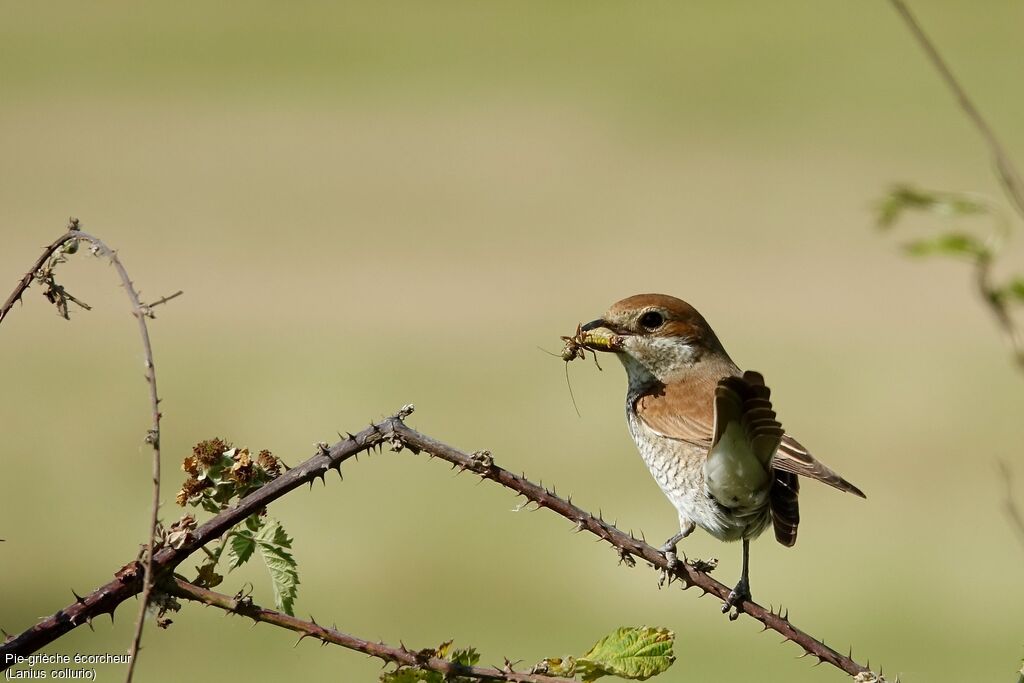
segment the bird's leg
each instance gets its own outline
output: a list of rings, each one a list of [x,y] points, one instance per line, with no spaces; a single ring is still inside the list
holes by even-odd
[[[681,520],[680,532],[676,534],[666,541],[658,550],[666,556],[667,568],[662,571],[659,580],[659,588],[665,585],[666,581],[670,582],[672,577],[672,573],[678,563],[678,559],[676,553],[676,547],[679,541],[688,536],[695,528],[695,523],[689,520]]]
[[[742,574],[739,581],[735,587],[730,593],[725,602],[722,609],[722,613],[728,613],[740,602],[751,599],[748,574],[749,562],[749,538],[743,538]],[[734,620],[738,618],[740,610],[736,609],[729,614],[729,620]]]

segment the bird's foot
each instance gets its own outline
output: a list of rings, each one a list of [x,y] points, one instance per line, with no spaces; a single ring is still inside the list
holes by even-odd
[[[734,621],[738,618],[740,611],[738,605],[745,600],[748,601],[752,599],[748,582],[744,576],[729,594],[722,608],[722,613],[728,613],[730,621]]]
[[[677,538],[674,537],[657,549],[665,556],[666,562],[666,567],[662,569],[659,576],[658,585],[659,589],[670,584],[674,577],[674,572],[679,563],[676,551]]]

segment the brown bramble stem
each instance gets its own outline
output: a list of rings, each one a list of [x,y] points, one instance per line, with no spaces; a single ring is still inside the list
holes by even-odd
[[[0,324],[7,317],[15,304],[21,300],[22,296],[31,284],[35,275],[46,263],[49,258],[67,243],[81,237],[81,233],[76,230],[69,231],[44,248],[43,252],[29,271],[24,274],[11,294],[0,309]]]
[[[126,675],[126,683],[132,680],[154,578],[153,567],[154,538],[157,530],[160,499],[160,424],[161,418],[154,360],[146,319],[152,306],[143,305],[127,271],[114,251],[98,238],[79,229],[79,220],[72,218],[66,233],[47,246],[30,270],[23,276],[0,310],[0,324],[4,320],[32,282],[35,276],[52,256],[67,243],[78,241],[89,243],[94,254],[106,257],[116,270],[132,306],[132,312],[137,321],[142,344],[145,364],[145,377],[148,384],[152,421],[152,425],[145,440],[152,448],[152,499],[150,512],[148,540],[146,544],[142,595],[132,640],[129,650],[129,663]],[[179,292],[158,302],[163,303],[182,293]],[[87,307],[72,296],[65,294],[73,301]]]
[[[340,469],[342,463],[360,452],[387,444],[396,451],[404,447],[415,453],[425,452],[508,488],[540,507],[546,508],[574,522],[578,531],[586,530],[618,549],[621,560],[631,565],[639,558],[658,570],[668,571],[687,588],[695,586],[724,600],[730,589],[690,564],[681,561],[670,571],[664,553],[527,479],[495,465],[488,453],[467,453],[410,428],[402,421],[413,411],[410,405],[397,414],[329,447],[324,446],[316,455],[259,489],[196,529],[180,548],[164,547],[154,554],[154,570],[158,576],[166,574],[202,546],[218,538],[247,517],[303,484],[325,476],[330,469]],[[137,562],[120,570],[112,581],[0,646],[0,671],[4,668],[3,655],[8,653],[24,655],[32,653],[98,614],[112,613],[118,604],[141,590]],[[830,664],[852,676],[867,676],[869,669],[826,645],[820,640],[794,626],[785,614],[778,614],[751,601],[743,601],[736,608],[762,623],[764,630],[774,630],[803,649],[804,653]]]
[[[153,554],[153,572],[158,576],[168,573],[203,546],[221,537],[233,527],[289,492],[318,478],[324,478],[329,469],[339,467],[344,460],[381,443],[385,437],[382,426],[389,423],[385,421],[379,425],[373,425],[321,451],[300,465],[288,471],[195,529],[179,547],[164,546]],[[121,602],[142,591],[142,565],[133,561],[115,573],[113,580],[83,597],[76,597],[75,602],[0,645],[0,671],[7,667],[2,657],[6,654],[26,655],[37,651],[75,628],[102,614],[111,614]]]
[[[503,669],[475,666],[466,666],[435,656],[429,651],[414,651],[402,646],[396,647],[380,642],[368,641],[340,631],[335,628],[322,626],[313,620],[304,620],[256,605],[247,597],[233,597],[200,587],[175,577],[161,583],[160,588],[173,596],[201,603],[260,622],[273,625],[302,634],[299,640],[308,637],[363,653],[395,664],[429,670],[448,676],[468,677],[480,680],[507,681],[513,683],[579,683],[575,680],[544,675],[512,671],[510,665]]]
[[[540,507],[547,508],[575,523],[577,531],[585,530],[608,542],[618,550],[622,561],[632,566],[638,557],[655,569],[669,572],[687,588],[694,586],[725,601],[731,589],[689,563],[679,562],[671,570],[665,555],[654,547],[574,505],[569,501],[525,478],[495,465],[488,454],[469,454],[411,429],[398,419],[390,424],[399,442],[415,452],[422,451],[443,459],[465,470],[469,470],[516,492]],[[802,648],[805,654],[832,665],[853,676],[866,673],[869,669],[826,645],[818,639],[792,625],[787,615],[775,613],[752,601],[743,601],[736,606],[738,610],[761,622],[765,630],[774,630]]]

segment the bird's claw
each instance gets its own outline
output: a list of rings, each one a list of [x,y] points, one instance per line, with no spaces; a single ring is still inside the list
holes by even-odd
[[[667,543],[658,549],[665,557],[666,563],[666,567],[661,570],[658,583],[659,589],[666,585],[670,585],[674,577],[675,570],[679,563],[676,551],[676,545],[673,543]]]
[[[741,580],[729,594],[722,608],[722,613],[729,613],[729,620],[733,621],[737,619],[740,613],[739,603],[751,600],[751,594],[747,583]]]

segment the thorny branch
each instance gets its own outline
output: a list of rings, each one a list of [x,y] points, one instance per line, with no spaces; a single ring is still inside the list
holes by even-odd
[[[933,43],[903,0],[890,0],[891,4],[907,25],[910,31],[925,53],[928,60],[957,100],[958,104],[986,142],[994,161],[999,179],[1016,210],[1024,218],[1024,184],[1010,156],[992,128],[971,99]]]
[[[340,469],[342,461],[384,442],[386,425],[408,413],[401,413],[381,423],[371,425],[357,434],[351,435],[332,446],[319,449],[313,457],[283,474],[252,494],[238,501],[231,507],[215,516],[188,534],[182,543],[160,547],[153,555],[153,570],[155,575],[167,574],[203,546],[219,538],[233,527],[289,492],[318,478],[323,479],[330,468]],[[116,572],[113,580],[83,597],[77,596],[73,603],[18,635],[8,639],[0,647],[0,671],[7,667],[2,655],[9,654],[26,655],[35,652],[70,631],[102,614],[112,615],[118,604],[141,592],[143,568],[139,562],[133,561]]]
[[[43,252],[28,272],[24,274],[11,294],[0,309],[0,324],[8,316],[14,305],[20,301],[23,295],[37,275],[44,267],[49,259],[66,244],[84,236],[78,231],[76,221],[72,218],[72,224],[76,226],[44,248]]]
[[[180,295],[181,291],[146,307],[141,302],[139,294],[115,251],[111,249],[100,239],[79,229],[79,220],[72,217],[66,233],[46,247],[31,269],[23,276],[0,310],[0,324],[3,321],[51,257],[68,244],[77,246],[80,241],[89,243],[94,254],[108,259],[117,272],[132,306],[132,312],[138,323],[145,362],[145,377],[149,387],[152,421],[152,425],[145,439],[152,449],[152,481],[153,485],[148,540],[146,544],[142,596],[132,641],[129,651],[129,664],[126,676],[126,683],[131,683],[153,583],[153,562],[154,540],[157,530],[160,495],[160,427],[161,415],[157,388],[155,367],[146,318],[152,316],[151,307]],[[66,298],[87,309],[87,305],[80,302],[53,281],[52,272],[47,274],[49,285],[47,296],[53,301],[49,292],[56,292],[57,303],[62,309],[63,317],[67,317]]]
[[[178,547],[164,546],[155,553],[153,561],[154,571],[158,576],[167,574],[186,558],[268,504],[304,484],[325,476],[330,469],[339,470],[343,462],[363,451],[388,445],[394,450],[405,448],[415,453],[424,452],[504,486],[542,508],[547,508],[573,522],[577,531],[587,531],[606,541],[617,549],[620,561],[632,566],[638,557],[656,570],[667,571],[686,588],[695,587],[724,600],[730,589],[691,564],[680,562],[671,569],[664,554],[650,545],[521,476],[497,466],[488,452],[467,453],[407,427],[403,421],[412,411],[412,406],[406,406],[397,414],[329,446],[322,446],[316,454],[197,528]],[[136,561],[121,569],[110,582],[0,645],[0,670],[6,667],[2,654],[26,655],[36,651],[69,631],[101,614],[112,614],[121,602],[140,591],[139,565]],[[862,665],[793,625],[782,610],[777,613],[751,601],[743,601],[737,608],[762,623],[764,630],[774,630],[803,649],[804,653],[834,666],[861,681],[881,680]]]
[[[310,637],[325,643],[334,644],[403,666],[417,667],[450,676],[470,677],[481,680],[507,681],[515,683],[579,683],[571,679],[528,673],[514,672],[508,664],[504,669],[475,666],[466,666],[435,656],[436,652],[410,650],[403,646],[397,647],[378,642],[372,642],[338,631],[336,627],[325,627],[312,620],[306,621],[276,611],[263,608],[253,603],[250,598],[238,595],[233,597],[206,589],[175,577],[161,583],[160,588],[173,596],[209,605],[230,613],[250,618],[255,622],[263,622],[302,634],[299,640]]]

